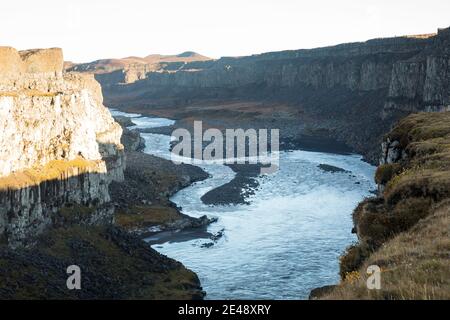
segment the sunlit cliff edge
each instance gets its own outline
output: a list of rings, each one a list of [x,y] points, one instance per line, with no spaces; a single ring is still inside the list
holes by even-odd
[[[123,179],[124,160],[123,147],[120,142],[122,130],[103,105],[100,85],[89,75],[63,73],[63,59],[62,50],[55,48],[51,49],[19,51],[9,47],[0,47],[0,234],[5,242],[13,246],[42,232],[56,221],[57,211],[67,205],[81,204],[85,206],[95,206],[97,213],[90,218],[90,222],[113,220],[113,213],[108,192],[108,182]]]
[[[104,105],[100,86],[93,76],[63,72],[63,57],[60,48],[20,51],[7,47],[0,47],[0,299],[201,299],[204,295],[198,277],[180,263],[161,255],[139,238],[115,225],[115,206],[109,188],[112,183],[119,183],[124,179],[125,159],[124,147],[121,142],[122,129]],[[82,290],[68,290],[66,269],[71,265],[77,265],[82,273]]]

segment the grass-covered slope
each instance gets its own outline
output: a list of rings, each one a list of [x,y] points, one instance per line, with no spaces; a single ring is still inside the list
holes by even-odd
[[[115,227],[94,227],[72,226],[64,228],[55,228],[44,234],[38,239],[38,243],[32,248],[21,248],[14,250],[0,244],[0,299],[194,299],[199,299],[203,296],[197,276],[181,264],[158,253],[142,241]],[[78,265],[81,270],[81,290],[68,290],[66,282],[70,275],[65,272],[70,265]]]
[[[354,272],[347,274],[347,278],[328,295],[323,298],[330,299],[419,299],[450,299],[450,240],[449,236],[450,218],[450,203],[446,202],[434,209],[432,214],[419,222],[409,231],[401,233],[386,243],[364,261],[363,265]],[[368,290],[366,284],[367,278],[366,269],[372,265],[378,265],[381,269],[381,290]]]
[[[341,259],[341,272],[342,282],[327,298],[357,299],[364,298],[391,299],[450,299],[450,116],[450,112],[444,113],[423,113],[411,115],[400,122],[385,138],[388,143],[388,161],[378,168],[375,179],[383,189],[379,197],[367,199],[356,208],[353,214],[353,218],[359,242],[348,249]],[[368,290],[366,286],[366,271],[368,265],[378,265],[382,270],[382,290]]]

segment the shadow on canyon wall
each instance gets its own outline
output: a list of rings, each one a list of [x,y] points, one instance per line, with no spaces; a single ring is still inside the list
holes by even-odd
[[[0,264],[3,270],[0,274],[0,298],[6,299],[201,299],[204,295],[197,276],[181,264],[158,253],[142,240],[114,224],[115,217],[114,206],[109,194],[108,185],[117,176],[117,172],[102,171],[104,167],[91,164],[85,160],[77,159],[73,161],[52,162],[40,170],[30,170],[4,178],[0,178]],[[81,290],[69,290],[66,283],[69,276],[66,269],[74,264],[81,269]],[[117,159],[107,158],[111,171],[118,171]],[[114,145],[103,145],[102,148],[117,147]]]

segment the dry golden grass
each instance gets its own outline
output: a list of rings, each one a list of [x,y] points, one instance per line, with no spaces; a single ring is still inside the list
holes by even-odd
[[[378,178],[387,184],[384,194],[387,204],[394,205],[402,199],[410,197],[431,197],[436,203],[450,197],[450,112],[445,113],[421,113],[409,116],[399,123],[388,136],[392,141],[397,140],[408,155],[408,160],[400,164],[390,165],[378,168]],[[389,166],[396,166],[388,170]]]
[[[0,177],[0,191],[11,190],[16,190],[27,187],[38,185],[45,181],[67,179],[67,178],[85,173],[106,173],[102,161],[86,160],[82,158],[78,158],[70,161],[62,160],[54,160],[49,162],[45,166],[27,169],[23,171],[14,173],[4,177]]]
[[[450,220],[450,202],[446,201],[434,209],[434,213],[414,226],[410,231],[402,233],[386,243],[376,252],[369,257],[358,271],[351,272],[348,278],[322,299],[398,299],[402,300],[417,299],[450,299],[450,240],[449,236]],[[366,284],[367,277],[366,270],[369,265],[377,265],[382,269],[381,278],[381,290],[368,290]]]
[[[385,184],[391,180],[396,174],[398,174],[401,169],[401,165],[395,163],[393,164],[386,164],[382,165],[377,168],[375,176],[375,180],[377,184]]]
[[[354,299],[363,298],[392,299],[450,299],[450,241],[449,237],[450,179],[450,112],[445,113],[422,113],[409,116],[400,122],[387,136],[391,141],[400,141],[400,148],[407,154],[406,158],[398,163],[379,166],[375,177],[377,182],[386,185],[382,197],[367,199],[354,210],[353,218],[360,242],[349,248],[340,261],[341,278],[344,282],[329,298]],[[381,291],[367,291],[364,270],[374,263],[384,269],[383,277],[385,284]],[[355,272],[360,275],[359,280],[350,282],[346,279],[355,279]]]
[[[59,93],[55,92],[48,92],[40,91],[33,89],[23,89],[25,90],[15,91],[0,91],[0,97],[14,97],[14,98],[22,96],[33,97],[54,97]]]

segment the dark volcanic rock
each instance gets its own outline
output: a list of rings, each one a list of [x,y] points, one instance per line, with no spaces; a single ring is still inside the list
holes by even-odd
[[[145,139],[142,138],[137,130],[130,130],[126,128],[123,128],[123,133],[121,138],[121,142],[124,146],[125,147],[125,151],[129,152],[132,151],[141,151],[145,149]]]
[[[114,120],[117,122],[124,128],[130,127],[135,125],[130,117],[122,116],[114,116]]]
[[[173,194],[195,182],[208,178],[208,174],[198,167],[186,164],[176,165],[168,160],[139,152],[128,152],[127,157],[127,167],[124,173],[125,181],[111,183],[109,190],[113,201],[116,207],[116,220],[118,224],[130,231],[143,236],[149,236],[149,227],[158,227],[158,231],[163,231],[196,228],[201,228],[215,221],[206,217],[194,218],[181,214],[179,210],[169,199]]]
[[[204,194],[201,198],[202,202],[209,205],[220,205],[243,204],[249,204],[248,197],[254,194],[255,190],[259,185],[258,181],[254,179],[260,175],[261,165],[259,164],[232,164],[228,165],[232,170],[236,172],[236,176],[229,182]]]
[[[133,123],[131,118],[123,116],[117,116],[113,118],[122,126],[123,132],[121,138],[121,142],[124,146],[126,152],[135,151],[141,151],[145,149],[145,139],[141,137],[141,136],[137,129],[131,130],[127,128],[136,125]]]
[[[113,182],[110,187],[111,198],[121,207],[138,204],[143,204],[157,202],[167,203],[169,197],[181,189],[188,186],[194,182],[203,180],[207,178],[208,174],[198,167],[185,164],[176,165],[169,160],[167,160],[140,152],[129,152],[127,155],[127,167],[125,171],[125,182]]]
[[[329,293],[336,287],[338,286],[334,285],[329,285],[327,286],[320,287],[318,288],[312,289],[309,296],[309,300],[314,300],[319,299],[323,296]]]
[[[317,167],[326,172],[335,173],[349,173],[351,172],[344,169],[337,167],[325,164],[321,164]]]

